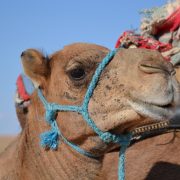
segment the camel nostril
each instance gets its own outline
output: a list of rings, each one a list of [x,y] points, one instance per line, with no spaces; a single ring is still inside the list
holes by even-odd
[[[139,69],[144,72],[147,73],[151,74],[154,73],[164,73],[168,74],[172,76],[175,74],[175,71],[171,63],[164,61],[159,60],[157,59],[158,60],[153,60],[149,61],[145,60],[141,61],[141,63],[139,65]]]
[[[144,64],[140,64],[139,67],[140,70],[146,73],[152,74],[153,73],[160,73],[165,72],[165,70],[157,66],[153,66]]]

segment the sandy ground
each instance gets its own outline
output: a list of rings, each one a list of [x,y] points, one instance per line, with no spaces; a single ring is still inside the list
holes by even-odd
[[[11,143],[15,137],[16,136],[0,136],[0,154],[9,144],[10,143]]]

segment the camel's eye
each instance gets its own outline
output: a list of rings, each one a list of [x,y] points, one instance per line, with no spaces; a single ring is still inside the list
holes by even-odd
[[[82,80],[85,76],[85,71],[82,67],[78,67],[74,69],[72,69],[69,73],[71,78],[74,80],[79,81],[77,80]]]

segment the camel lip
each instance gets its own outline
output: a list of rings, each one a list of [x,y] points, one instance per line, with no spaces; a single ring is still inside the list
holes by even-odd
[[[141,100],[137,100],[135,101],[129,101],[130,106],[139,114],[143,116],[148,117],[154,120],[163,120],[170,119],[175,113],[175,107],[173,103],[169,103],[161,105],[157,104],[149,103]]]

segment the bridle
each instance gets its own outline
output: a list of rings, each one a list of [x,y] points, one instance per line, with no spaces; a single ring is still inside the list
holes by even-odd
[[[114,56],[119,49],[115,49],[115,50],[110,51],[98,66],[94,74],[86,92],[82,105],[76,105],[78,106],[70,105],[62,105],[54,103],[49,103],[45,98],[42,93],[41,89],[38,89],[38,95],[44,106],[46,111],[45,114],[45,118],[47,122],[51,127],[50,131],[45,132],[40,135],[41,141],[41,143],[40,143],[42,147],[49,148],[53,150],[57,149],[60,137],[62,141],[78,152],[82,154],[91,158],[97,158],[99,157],[95,155],[80,148],[79,146],[72,143],[65,138],[61,132],[57,124],[56,119],[56,113],[60,111],[64,111],[75,112],[82,115],[83,118],[86,122],[92,129],[100,138],[103,142],[108,143],[115,143],[120,145],[119,159],[118,174],[118,179],[120,180],[124,180],[125,178],[125,152],[127,148],[130,144],[132,139],[136,138],[146,132],[152,132],[152,129],[157,129],[152,127],[150,131],[149,127],[151,126],[146,126],[134,129],[132,132],[125,134],[113,134],[109,132],[104,132],[98,128],[94,122],[89,115],[88,106],[90,99],[92,96],[98,82],[101,74],[104,69]],[[167,123],[161,123],[161,128],[163,129],[168,127],[170,125]]]
[[[131,133],[132,135],[131,144],[133,144],[135,143],[151,137],[157,136],[162,134],[174,132],[180,132],[180,123],[176,123],[175,121],[171,120],[164,120],[166,121],[162,121],[146,125],[138,127],[132,130]]]

